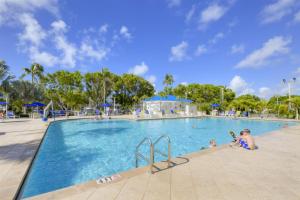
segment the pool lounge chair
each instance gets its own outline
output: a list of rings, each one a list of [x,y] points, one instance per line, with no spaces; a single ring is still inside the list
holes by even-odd
[[[235,117],[240,117],[241,115],[241,111],[237,111],[235,115]]]
[[[7,111],[7,118],[11,119],[15,119],[16,117],[13,111]]]

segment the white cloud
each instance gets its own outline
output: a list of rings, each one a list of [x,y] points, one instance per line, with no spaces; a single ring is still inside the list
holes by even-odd
[[[300,67],[298,67],[296,71],[296,74],[300,75]]]
[[[100,61],[104,59],[107,55],[109,51],[109,49],[104,47],[100,48],[94,48],[88,41],[84,41],[81,43],[80,52],[81,56],[85,57],[89,57],[89,58],[97,60],[95,61]]]
[[[224,34],[223,32],[218,32],[220,33],[215,34],[213,38],[209,40],[209,43],[212,44],[216,44],[219,40],[223,39],[225,35]]]
[[[208,24],[212,22],[217,21],[222,18],[222,17],[226,12],[229,9],[226,7],[215,3],[210,5],[201,12],[199,23],[200,23],[199,26],[200,29],[204,29]]]
[[[188,85],[188,82],[182,82],[179,84],[186,86]]]
[[[57,20],[59,21],[55,21],[51,24],[52,28],[52,31],[54,35],[54,38],[53,38],[56,48],[61,51],[61,57],[60,64],[65,67],[70,67],[72,68],[76,66],[76,62],[77,56],[76,58],[77,53],[77,49],[75,45],[67,40],[65,33],[67,32],[67,28],[66,23],[61,20]]]
[[[186,14],[185,21],[187,23],[191,20],[195,13],[196,9],[196,5],[192,5],[192,6],[188,13]]]
[[[235,44],[231,46],[231,54],[243,53],[245,49],[244,45],[243,44],[237,45]]]
[[[155,88],[155,83],[157,79],[156,76],[152,75],[151,75],[147,77],[146,76],[146,80],[148,80]]]
[[[31,14],[22,14],[20,17],[20,21],[24,28],[23,32],[18,35],[21,42],[28,42],[32,45],[36,46],[40,46],[42,42],[46,37],[47,35],[38,22]]]
[[[61,20],[57,20],[57,21],[52,22],[51,27],[52,27],[52,31],[55,33],[62,33],[67,32],[67,26],[65,22]]]
[[[108,30],[108,24],[106,24],[102,25],[99,29],[100,33],[106,33]]]
[[[296,12],[298,13],[295,13],[294,18],[295,23],[296,22],[300,22],[300,11]]]
[[[168,6],[168,7],[172,8],[170,7],[175,7],[180,6],[181,2],[181,0],[167,0]]]
[[[202,55],[208,51],[205,45],[198,45],[198,46],[195,53],[196,56],[201,56]]]
[[[59,60],[58,59],[58,58],[51,54],[47,52],[43,51],[41,52],[38,48],[34,47],[30,47],[29,50],[29,55],[32,62],[39,63],[46,66],[53,66],[57,64]]]
[[[171,47],[171,56],[169,57],[169,61],[181,61],[187,58],[187,55],[188,43],[184,41],[181,42],[181,43],[175,46]]]
[[[281,36],[275,36],[263,44],[262,48],[258,49],[254,51],[236,65],[237,68],[248,68],[246,67],[254,68],[263,66],[269,63],[269,59],[277,55],[285,54],[289,52],[289,48],[288,45],[292,42],[291,38],[285,38]]]
[[[289,15],[292,11],[293,5],[294,7],[295,0],[277,0],[276,2],[268,5],[264,7],[263,11],[261,12],[262,18],[262,23],[270,23],[275,22],[280,20],[287,15]]]
[[[261,87],[260,89],[259,87],[259,92],[258,96],[262,98],[267,99],[271,97],[272,96],[272,92],[270,88],[266,87]]]
[[[143,62],[142,63],[133,67],[129,69],[129,73],[130,73],[141,76],[145,74],[149,69],[147,65]]]
[[[19,16],[25,13],[32,13],[38,10],[39,10],[43,9],[48,11],[55,15],[58,15],[59,11],[58,10],[58,1],[56,0],[1,0],[0,3],[0,25],[4,24],[5,23],[9,23],[12,21],[18,20]]]
[[[126,26],[122,26],[120,29],[120,35],[129,40],[132,38],[131,34]]]
[[[251,88],[250,84],[249,84],[241,77],[237,75],[236,76],[235,75],[231,81],[230,80],[229,88],[233,90],[238,96],[241,95],[247,94],[251,94],[255,92],[254,89]]]

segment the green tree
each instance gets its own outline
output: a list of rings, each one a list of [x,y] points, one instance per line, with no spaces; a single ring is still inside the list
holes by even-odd
[[[6,63],[5,61],[1,60],[0,61],[0,81],[2,81],[6,79],[9,74],[9,67]]]
[[[10,97],[12,101],[22,100],[24,103],[28,103],[33,99],[35,99],[37,101],[42,101],[45,99],[43,90],[41,88],[34,85],[30,82],[25,80],[14,80],[16,81],[12,81],[10,85]],[[31,91],[34,90],[34,92]]]
[[[30,67],[26,68],[22,68],[24,69],[24,74],[22,74],[21,78],[23,78],[28,75],[32,76],[31,77],[31,83],[33,84],[39,82],[39,80],[43,77],[44,67],[41,65],[37,63],[33,63]]]
[[[194,84],[184,85],[180,84],[176,87],[173,90],[173,94],[178,97],[191,99],[198,107],[198,109],[209,112],[212,108],[211,109],[211,104],[216,103],[221,104],[220,110],[224,110],[230,102],[234,99],[235,95],[235,94],[231,89],[223,87],[224,86],[217,86],[209,84],[202,84],[192,83]],[[223,102],[221,102],[221,91],[223,88],[224,96]]]
[[[103,103],[108,96],[110,96],[113,91],[113,86],[116,79],[116,75],[108,71],[108,69],[104,69],[100,72],[89,73],[85,74],[84,79],[86,90],[87,96],[94,102],[97,107],[99,107],[101,103]]]
[[[266,108],[266,103],[263,103],[260,99],[260,98],[254,95],[246,94],[247,95],[242,95],[233,100],[229,105],[228,108],[231,109],[233,108],[240,111],[247,111],[256,112],[260,112]]]
[[[300,103],[300,96],[293,96],[291,99],[291,103],[293,106],[295,110],[295,115],[297,116],[295,116],[297,120],[299,119],[299,115]]]
[[[10,86],[10,82],[16,77],[12,75],[11,75],[9,71],[9,67],[6,63],[6,62],[2,60],[1,62],[0,60],[0,91],[1,91],[7,94],[8,92],[9,94]]]
[[[117,101],[122,107],[125,110],[131,109],[133,106],[140,103],[142,99],[153,96],[155,91],[153,85],[149,82],[141,77],[131,74],[124,74],[121,76],[117,77],[114,87],[115,96]]]
[[[169,95],[172,94],[172,86],[174,82],[174,79],[172,75],[170,74],[166,74],[164,78],[164,79],[163,83],[165,87],[164,86],[164,91],[160,94],[163,96]]]
[[[46,95],[48,99],[51,99],[60,107],[65,110],[79,108],[86,103],[86,99],[84,94],[83,93],[83,87],[82,80],[83,78],[80,72],[76,71],[77,72],[70,72],[62,70],[60,71],[56,71],[55,73],[51,74],[47,74],[47,75],[44,80],[44,83],[46,91]]]

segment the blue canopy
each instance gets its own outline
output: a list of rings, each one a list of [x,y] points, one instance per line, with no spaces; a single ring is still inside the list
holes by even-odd
[[[8,103],[6,102],[0,102],[0,105],[6,105]]]
[[[144,101],[176,101],[181,102],[190,103],[193,101],[188,99],[182,98],[177,98],[176,96],[170,95],[168,95],[164,97],[162,96],[154,96],[150,98],[145,99]]]
[[[215,103],[210,106],[214,107],[220,107],[220,105],[216,103]]]
[[[45,106],[45,104],[38,102],[34,102],[30,104],[24,104],[25,107],[41,107]]]
[[[111,105],[112,104],[104,103],[100,105],[102,106],[100,107],[110,107]]]
[[[31,105],[34,107],[41,107],[45,106],[45,104],[38,102],[33,102]]]

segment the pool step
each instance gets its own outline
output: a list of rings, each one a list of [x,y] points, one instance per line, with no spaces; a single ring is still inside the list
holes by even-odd
[[[142,159],[148,163],[150,172],[153,173],[153,169],[155,161],[155,153],[157,153],[161,155],[162,156],[167,158],[168,166],[169,168],[171,165],[171,141],[168,135],[161,135],[153,144],[152,140],[150,138],[146,137],[137,145],[135,153],[136,157],[136,168],[139,167],[139,159]],[[166,139],[168,143],[168,152],[166,153],[160,151],[156,149],[155,148],[155,147],[162,139]],[[144,144],[148,143],[150,149],[150,153],[149,158],[145,156],[139,152],[139,148]]]

